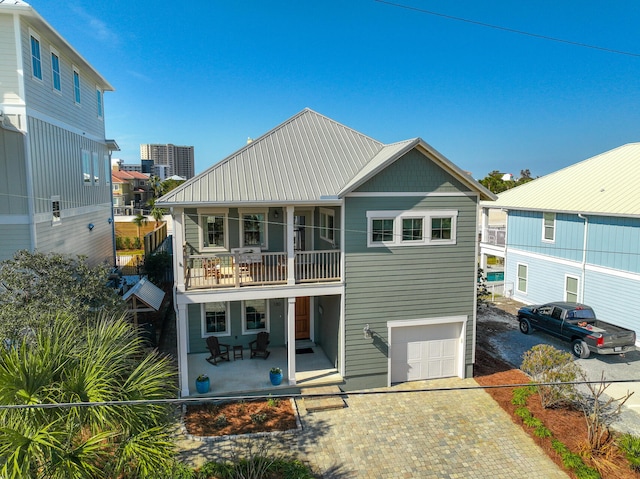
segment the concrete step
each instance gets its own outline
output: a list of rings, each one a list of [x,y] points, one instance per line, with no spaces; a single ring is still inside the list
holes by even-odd
[[[309,412],[345,408],[346,404],[342,396],[337,396],[337,394],[343,394],[339,387],[335,385],[328,386],[314,387],[300,389],[305,409]],[[303,397],[306,395],[310,395],[315,397]],[[325,396],[316,396],[318,395],[327,395]]]

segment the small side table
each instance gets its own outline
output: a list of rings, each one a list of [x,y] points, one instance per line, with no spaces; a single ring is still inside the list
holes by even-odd
[[[239,358],[239,359],[243,359],[243,346],[241,345],[235,345],[232,347],[233,351],[233,355],[234,361]]]

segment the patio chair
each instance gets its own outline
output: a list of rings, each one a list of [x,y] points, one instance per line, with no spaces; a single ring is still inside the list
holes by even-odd
[[[210,357],[205,359],[210,363],[217,366],[218,359],[230,361],[229,351],[231,345],[219,343],[217,337],[213,336],[209,336],[206,340],[206,343],[210,353]]]
[[[257,356],[261,356],[267,359],[271,352],[266,349],[269,343],[269,333],[265,332],[261,332],[257,334],[257,338],[249,343],[251,353],[249,357],[253,358]]]

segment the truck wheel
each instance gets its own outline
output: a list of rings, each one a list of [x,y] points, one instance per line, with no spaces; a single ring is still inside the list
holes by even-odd
[[[576,357],[584,359],[589,357],[590,353],[587,343],[579,339],[575,339],[572,344],[572,352]]]
[[[519,326],[520,331],[524,334],[529,334],[533,331],[528,320],[524,319],[520,319]]]

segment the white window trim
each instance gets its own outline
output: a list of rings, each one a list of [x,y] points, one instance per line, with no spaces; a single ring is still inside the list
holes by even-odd
[[[29,27],[29,52],[30,56],[29,57],[31,61],[31,68],[32,78],[37,81],[42,83],[44,75],[43,72],[43,65],[42,52],[43,54],[42,42],[39,34],[38,34]],[[38,41],[40,59],[39,57],[40,67],[40,77],[36,77],[33,67],[33,55],[31,41],[31,37]]]
[[[84,186],[93,186],[92,158],[90,151],[83,149],[81,151],[81,165],[82,181]],[[86,180],[84,176],[85,174],[85,166],[89,167],[87,172],[89,176],[89,181]],[[87,165],[85,165],[85,154],[88,159]]]
[[[542,239],[541,237],[542,242],[549,243],[555,243],[556,229],[556,213],[548,212],[542,214]],[[545,214],[552,214],[553,216],[553,238],[551,239],[546,239],[545,236],[546,225],[545,224]]]
[[[527,294],[528,292],[528,287],[529,283],[528,278],[528,264],[519,262],[516,265],[516,283],[515,287],[517,292]],[[520,266],[524,266],[526,269],[525,286],[526,290],[521,290],[520,287],[520,279],[519,272]]]
[[[222,208],[211,209],[210,207],[206,209],[198,209],[198,226],[200,250],[209,252],[214,251],[229,251],[229,243],[228,239],[229,235],[229,220],[228,222],[229,214],[229,210]],[[205,232],[205,228],[204,223],[206,216],[224,216],[224,244],[222,247],[218,246],[204,246]]]
[[[101,120],[104,118],[104,98],[103,91],[98,84],[97,86],[96,84],[96,100],[97,114],[97,118]],[[99,101],[98,99],[99,96]]]
[[[409,210],[407,211],[367,211],[367,247],[410,246],[443,245],[455,245],[457,242],[457,222],[458,210]],[[390,219],[394,221],[393,228],[393,241],[388,241],[376,242],[372,241],[373,219],[377,220],[384,219]],[[422,240],[402,240],[402,219],[423,219],[423,231]],[[442,240],[438,239],[431,239],[431,220],[434,218],[451,218],[451,239]]]
[[[82,93],[81,89],[82,85],[80,73],[79,69],[74,65],[72,67],[72,77],[73,97],[75,105],[80,106],[82,99]],[[76,97],[76,92],[75,77],[76,73],[78,78],[78,94]]]
[[[268,250],[268,209],[238,209],[239,217],[239,221],[240,247],[259,247],[263,250]],[[260,245],[244,245],[244,223],[243,216],[246,214],[262,214],[264,217],[264,243]]]
[[[260,332],[270,332],[270,302],[268,299],[264,299],[265,305],[266,305],[265,312],[265,329],[252,329],[250,330],[246,328],[246,306],[245,308],[246,301],[241,301],[242,332],[243,336],[244,335],[256,334]]]
[[[57,226],[61,224],[62,214],[61,216],[62,211],[61,210],[60,197],[59,195],[55,195],[51,197],[52,209],[52,226]],[[58,203],[58,211],[59,215],[57,218],[53,213],[53,205],[54,201]]]
[[[576,280],[576,290],[575,294],[576,298],[576,302],[580,302],[581,301],[580,294],[580,278],[577,276],[569,274],[565,274],[564,283],[564,300],[569,302],[568,298],[567,281],[570,277],[571,278]]]
[[[59,95],[62,95],[62,61],[59,52],[53,46],[49,46],[50,51],[51,75],[52,75],[51,82],[51,87],[53,92]],[[58,74],[58,78],[60,85],[60,89],[55,89],[55,76],[53,68],[53,61],[52,56],[55,55],[58,59],[58,67],[59,69]]]
[[[201,335],[203,339],[210,336],[223,337],[231,336],[230,321],[230,307],[229,302],[224,302],[225,306],[225,333],[215,333],[207,332],[206,327],[206,303],[201,303]]]
[[[333,217],[333,228],[329,228],[327,219],[325,219],[325,226],[320,226],[320,232],[319,237],[323,240],[333,244],[335,244],[335,236],[336,232],[335,223],[335,211],[330,209],[324,208],[319,208],[320,220],[320,225],[322,225],[322,216]],[[333,238],[331,238],[326,234],[331,230]]]

